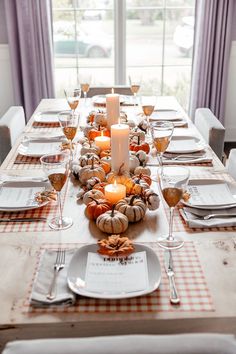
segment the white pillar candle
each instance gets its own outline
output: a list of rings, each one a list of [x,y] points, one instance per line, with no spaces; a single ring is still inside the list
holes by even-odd
[[[120,114],[120,98],[118,94],[111,93],[106,95],[106,102],[107,120],[107,125],[108,129],[111,129],[111,125],[117,124],[119,120]]]
[[[95,137],[94,141],[95,145],[101,149],[102,150],[106,150],[110,149],[110,141],[111,141],[110,137],[105,136],[101,135],[102,136]]]
[[[126,187],[124,186],[125,185],[113,183],[115,184],[110,184],[106,185],[104,189],[105,193],[105,197],[111,204],[115,204],[120,200],[126,197]]]
[[[111,126],[111,148],[112,166],[112,170],[117,171],[118,171],[122,164],[123,164],[122,170],[125,171],[129,172],[129,126],[125,124],[116,124]]]

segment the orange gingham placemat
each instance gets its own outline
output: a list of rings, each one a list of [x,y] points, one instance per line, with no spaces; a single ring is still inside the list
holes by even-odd
[[[31,217],[35,218],[40,217],[44,217],[47,219],[44,221],[22,222],[5,222],[7,223],[1,222],[0,225],[0,233],[12,232],[16,233],[17,232],[33,232],[54,231],[49,227],[48,222],[49,220],[57,215],[58,211],[58,206],[57,202],[49,202],[48,204],[40,208],[19,212],[0,212],[0,218],[24,218]],[[63,208],[66,197],[69,187],[68,187],[70,182],[67,182],[66,186],[62,189],[62,208]]]
[[[34,313],[60,312],[71,313],[75,312],[82,313],[130,313],[132,312],[137,313],[146,312],[144,313],[173,312],[186,312],[215,311],[213,303],[199,259],[198,255],[193,242],[186,242],[183,248],[173,252],[173,258],[176,275],[175,276],[176,284],[181,301],[180,305],[171,305],[169,299],[169,281],[164,269],[163,254],[163,250],[153,243],[145,243],[154,250],[158,255],[161,265],[162,278],[160,288],[150,294],[139,297],[119,300],[104,300],[81,297],[79,297],[76,305],[68,307],[34,308],[30,305],[29,301],[33,283],[37,273],[41,254],[45,249],[52,248],[56,250],[55,245],[45,245],[38,254],[38,259],[36,267],[28,293],[28,298],[22,306],[22,311]],[[71,244],[73,245],[65,245],[66,248],[78,248],[82,245]]]

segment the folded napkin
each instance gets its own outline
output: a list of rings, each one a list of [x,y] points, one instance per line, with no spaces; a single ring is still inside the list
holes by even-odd
[[[211,153],[207,152],[201,153],[203,152],[198,152],[200,153],[193,153],[189,154],[185,153],[181,154],[167,153],[164,154],[163,159],[163,164],[170,165],[196,164],[207,163],[212,163],[212,157]],[[155,149],[152,149],[151,153],[149,155],[148,162],[147,160],[147,165],[151,166],[155,166],[159,165],[157,154]]]
[[[70,290],[67,284],[67,273],[69,264],[75,250],[67,250],[65,258],[65,267],[59,271],[57,278],[57,289],[56,296],[54,300],[48,300],[46,296],[49,290],[52,281],[54,269],[54,265],[56,258],[57,254],[55,250],[45,250],[42,255],[40,261],[37,275],[34,282],[30,300],[30,304],[34,307],[63,306],[67,306],[75,304],[76,297],[74,293]]]
[[[236,226],[236,217],[232,216],[229,215],[235,213],[236,216],[236,208],[224,209],[220,209],[214,210],[210,209],[204,210],[191,207],[183,207],[185,208],[179,210],[181,215],[187,224],[190,228],[202,228],[225,227],[229,227]],[[230,216],[228,217],[216,217],[206,220],[203,219],[204,216],[211,214],[227,214]]]

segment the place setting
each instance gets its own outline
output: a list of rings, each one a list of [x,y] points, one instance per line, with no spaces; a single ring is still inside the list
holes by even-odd
[[[125,237],[118,235],[112,235],[97,242],[99,243],[82,246],[78,244],[76,249],[74,245],[55,248],[55,246],[46,246],[39,251],[37,266],[30,288],[30,295],[24,304],[28,312],[46,312],[51,310],[61,312],[77,312],[96,313],[120,311],[125,312],[130,311],[130,306],[138,307],[139,312],[160,312],[174,310],[179,311],[189,311],[189,309],[207,311],[212,310],[212,302],[193,243],[187,242],[181,250],[173,254],[167,251],[162,252],[151,245],[132,243]],[[169,267],[174,267],[177,273],[175,288],[179,291],[173,296],[172,285],[169,281]],[[194,263],[194,270],[190,279],[187,265],[190,260]],[[123,245],[128,241],[129,245]],[[192,296],[188,295],[191,290]],[[118,241],[120,245],[116,246]]]
[[[179,209],[180,214],[186,223],[190,228],[202,228],[225,227],[232,227],[236,226],[236,188],[235,184],[227,181],[216,179],[191,179],[188,184],[187,191],[190,195],[190,197],[188,201],[183,202],[184,207]]]
[[[156,166],[158,161],[160,166],[169,164],[172,165],[184,165],[182,164],[191,165],[199,165],[203,164],[207,166],[212,165],[212,155],[206,147],[200,138],[192,135],[174,135],[174,124],[170,121],[159,121],[161,122],[156,122],[150,125],[151,129],[152,138],[154,149],[151,150],[150,157],[146,164]]]

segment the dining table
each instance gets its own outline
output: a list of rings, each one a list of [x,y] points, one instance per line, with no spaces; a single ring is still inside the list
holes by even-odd
[[[98,336],[107,335],[132,334],[171,334],[197,332],[236,333],[236,226],[190,227],[182,217],[180,211],[176,210],[174,218],[174,233],[186,242],[181,249],[172,252],[175,269],[175,279],[181,303],[171,304],[169,297],[169,282],[164,266],[164,250],[158,246],[157,238],[168,232],[168,209],[161,197],[159,209],[147,211],[144,220],[130,225],[124,235],[136,244],[150,247],[157,255],[161,265],[160,284],[156,291],[136,297],[116,299],[98,299],[79,295],[72,306],[34,307],[30,302],[32,288],[38,271],[42,253],[46,250],[56,250],[60,247],[73,251],[95,243],[106,236],[97,227],[94,221],[89,220],[84,213],[85,207],[78,197],[80,187],[72,173],[63,191],[63,214],[73,218],[73,226],[65,230],[53,230],[49,228],[48,221],[58,210],[55,202],[33,211],[26,211],[21,217],[46,217],[43,221],[0,222],[0,302],[1,306],[0,323],[0,351],[9,340],[24,339]],[[26,138],[63,134],[57,123],[45,124],[35,121],[35,117],[41,112],[68,110],[66,99],[42,99],[21,135],[2,164],[0,170],[0,183],[6,178],[45,178],[44,172],[38,158],[19,155],[19,148]],[[163,109],[173,109],[178,111],[185,120],[185,124],[174,129],[175,136],[189,135],[197,137],[203,144],[211,159],[203,163],[184,163],[190,169],[190,178],[223,180],[236,185],[226,168],[203,139],[190,119],[174,96],[159,96],[156,107]],[[80,99],[78,109],[83,126],[90,110],[98,110],[91,99]],[[141,115],[137,106],[123,104],[120,109],[125,112],[130,120],[140,119]],[[154,157],[150,164],[152,175],[156,175],[158,167],[157,161]],[[154,180],[151,188],[158,193],[158,183]],[[0,211],[0,219],[7,216]],[[152,272],[158,271],[153,267]],[[78,155],[80,147],[78,143]]]

